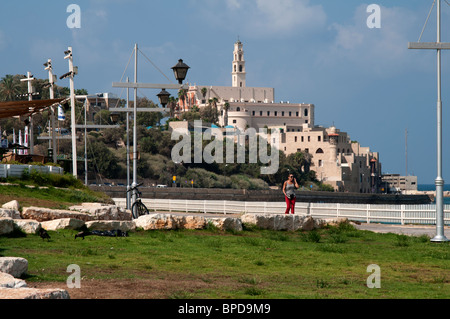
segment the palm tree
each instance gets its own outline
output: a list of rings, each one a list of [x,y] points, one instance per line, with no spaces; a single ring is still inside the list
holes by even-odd
[[[225,109],[224,118],[224,126],[225,128],[228,124],[228,111],[230,107],[230,105],[227,101],[224,105],[224,111]]]
[[[215,110],[215,114],[217,115],[218,114],[218,110],[217,103],[218,105],[218,100],[215,96],[213,99],[212,97],[212,104]]]
[[[170,109],[170,116],[172,119],[175,115],[175,110],[177,103],[176,104],[177,100],[175,97],[171,96],[169,98],[168,106]]]
[[[206,87],[203,87],[201,90],[202,95],[204,100],[206,99],[207,89]]]
[[[13,76],[14,75],[7,75],[1,79],[0,84],[0,100],[3,101],[11,101],[15,100],[20,91],[19,89],[19,85],[15,80]]]
[[[185,104],[185,99],[187,94],[187,90],[183,89],[180,89],[178,92],[178,96],[179,100],[183,101],[183,104]],[[183,105],[184,107],[186,106],[184,105]]]

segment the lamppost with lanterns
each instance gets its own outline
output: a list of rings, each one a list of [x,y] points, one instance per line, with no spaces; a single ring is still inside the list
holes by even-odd
[[[165,89],[176,89],[176,90],[188,88],[187,86],[183,85],[183,81],[185,80],[187,73],[190,67],[184,63],[182,59],[179,59],[177,64],[171,68],[173,70],[175,78],[178,82],[178,84],[160,84],[138,83],[137,78],[138,52],[138,46],[135,44],[134,52],[135,56],[135,70],[134,83],[113,82],[112,87],[134,89],[134,106],[133,111],[128,108],[111,108],[110,111],[115,112],[133,112],[134,117],[133,138],[133,181],[131,187],[133,190],[131,207],[136,199],[137,175],[137,162],[138,158],[137,153],[137,112],[166,112],[171,111],[165,107],[169,101],[170,94]],[[154,89],[160,89],[162,90],[158,95],[159,101],[163,108],[137,108],[137,88]],[[130,190],[130,185],[127,185],[127,190]]]

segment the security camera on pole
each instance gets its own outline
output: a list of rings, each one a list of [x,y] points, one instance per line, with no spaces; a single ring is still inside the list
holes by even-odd
[[[24,82],[26,81],[28,85],[28,100],[32,102],[33,96],[33,87],[31,81],[34,81],[35,79],[31,73],[27,71],[27,74],[25,78],[20,80],[20,81]],[[32,155],[34,152],[34,141],[33,130],[34,132],[32,115],[30,115],[28,120],[29,122],[30,127],[29,132],[29,150],[30,154],[28,155]]]
[[[69,59],[69,72],[60,77],[60,79],[65,79],[63,78],[69,77],[70,83],[70,90],[71,112],[71,121],[72,143],[72,156],[73,172],[73,176],[77,177],[77,159],[76,136],[76,132],[75,109],[75,103],[74,80],[74,75],[78,74],[77,68],[73,66],[73,54],[72,47],[68,47],[68,50],[64,52],[65,56],[64,59]]]
[[[56,147],[55,122],[55,111],[54,106],[50,106],[51,116],[51,133],[52,143],[53,157],[52,159],[55,164],[57,161]],[[48,59],[48,60],[45,64],[44,62],[45,70],[48,70],[49,74],[49,85],[50,99],[54,99],[54,84],[56,81],[56,76],[53,75],[52,63],[52,59]]]

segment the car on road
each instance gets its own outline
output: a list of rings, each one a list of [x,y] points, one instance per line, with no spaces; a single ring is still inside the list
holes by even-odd
[[[159,188],[167,188],[167,185],[158,184],[156,187]]]

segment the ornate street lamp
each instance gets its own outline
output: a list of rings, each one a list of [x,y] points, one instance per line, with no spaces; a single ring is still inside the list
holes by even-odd
[[[164,109],[166,105],[167,105],[169,101],[170,93],[168,92],[163,88],[161,92],[158,94],[157,95],[159,99],[160,103],[163,107]]]
[[[188,70],[190,67],[184,63],[182,59],[179,59],[178,63],[173,67],[171,68],[173,69],[176,80],[180,83],[178,84],[182,84],[183,81],[186,77]]]

